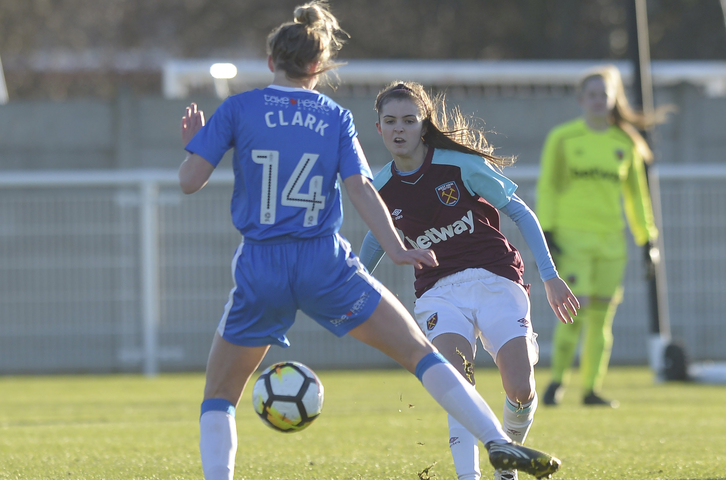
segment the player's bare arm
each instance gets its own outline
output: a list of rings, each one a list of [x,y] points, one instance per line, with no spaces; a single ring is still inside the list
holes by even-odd
[[[178,174],[181,190],[186,194],[191,194],[196,192],[205,186],[215,168],[206,160],[202,157],[196,154],[189,154],[183,162],[180,167]]]
[[[580,306],[579,302],[567,285],[560,277],[555,277],[544,282],[547,299],[553,311],[559,320],[564,323],[572,323]]]
[[[409,264],[420,270],[423,266],[438,266],[438,262],[433,251],[426,249],[407,250],[395,230],[389,214],[383,202],[375,188],[368,179],[361,175],[353,175],[346,178],[344,182],[351,201],[358,212],[391,260],[398,265]]]

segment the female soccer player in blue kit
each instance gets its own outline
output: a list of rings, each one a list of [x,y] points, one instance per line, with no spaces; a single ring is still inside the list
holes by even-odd
[[[257,369],[271,345],[289,346],[286,335],[299,309],[337,336],[348,334],[384,352],[418,377],[426,389],[441,405],[487,446],[491,463],[497,468],[513,466],[540,478],[549,476],[559,468],[560,461],[547,454],[511,443],[488,405],[427,340],[407,311],[388,290],[368,274],[338,231],[343,219],[338,174],[342,178],[354,206],[395,264],[436,267],[436,257],[429,249],[406,249],[396,234],[384,205],[370,182],[371,173],[358,141],[351,113],[314,89],[322,74],[338,65],[332,60],[345,34],[324,3],[315,2],[295,8],[294,21],[277,27],[268,38],[269,66],[274,75],[271,86],[226,98],[205,126],[203,114],[193,103],[182,120],[182,137],[188,154],[179,171],[180,187],[188,194],[201,190],[227,150],[234,148],[233,165],[235,182],[231,205],[233,223],[244,237],[232,260],[234,284],[214,337],[208,361],[200,421],[200,450],[205,479],[232,479],[237,445],[234,410],[251,375]]]
[[[496,169],[511,163],[510,159],[494,156],[481,131],[475,128],[456,110],[448,123],[443,95],[433,102],[420,84],[412,82],[394,82],[379,93],[375,108],[378,113],[378,130],[394,160],[384,167],[373,182],[407,244],[415,248],[431,248],[435,253],[440,264],[434,268],[426,265],[416,271],[416,297],[415,314],[421,328],[445,358],[456,366],[462,377],[474,384],[473,362],[478,337],[498,365],[506,394],[503,421],[504,432],[517,442],[523,443],[529,431],[537,405],[533,366],[538,361],[538,348],[530,320],[529,296],[522,277],[524,266],[520,255],[499,230],[499,210],[514,220],[535,256],[551,307],[562,322],[569,323],[579,304],[565,283],[559,278],[535,215],[515,193],[517,186]],[[478,440],[451,414],[449,420],[450,447],[459,480],[480,479]],[[361,251],[361,261],[372,272],[384,252],[373,231],[366,236]],[[517,479],[515,468],[495,471],[495,479]]]

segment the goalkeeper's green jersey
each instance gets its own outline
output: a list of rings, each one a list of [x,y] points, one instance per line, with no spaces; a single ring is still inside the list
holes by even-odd
[[[590,129],[582,117],[555,127],[549,134],[543,147],[540,176],[537,185],[537,215],[544,231],[552,231],[563,228],[602,233],[617,231],[624,229],[623,209],[636,243],[641,245],[657,237],[642,157],[629,136],[617,126],[610,126],[607,130],[597,131]]]

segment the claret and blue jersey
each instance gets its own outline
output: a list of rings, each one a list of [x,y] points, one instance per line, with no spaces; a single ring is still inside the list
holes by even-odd
[[[524,266],[520,254],[501,233],[498,209],[508,205],[518,186],[489,166],[481,157],[448,150],[430,149],[419,171],[409,175],[400,175],[392,161],[375,176],[374,184],[387,205],[395,225],[403,234],[404,241],[409,248],[431,248],[436,254],[440,265],[434,268],[428,267],[416,271],[415,289],[418,297],[439,279],[467,268],[483,268],[523,285]]]
[[[343,217],[338,174],[344,179],[353,174],[372,175],[357,140],[357,132],[350,112],[319,92],[298,88],[271,86],[232,96],[225,100],[187,146],[187,151],[198,154],[216,167],[228,149],[234,148],[233,164],[235,183],[231,205],[232,221],[248,242],[271,242],[327,236],[338,232]]]

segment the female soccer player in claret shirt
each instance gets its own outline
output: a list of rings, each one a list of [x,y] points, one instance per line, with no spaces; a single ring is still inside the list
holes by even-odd
[[[232,261],[234,284],[212,343],[200,416],[200,450],[205,479],[232,479],[237,445],[234,411],[248,380],[272,345],[289,346],[286,335],[299,309],[337,336],[348,334],[386,353],[419,378],[425,388],[440,404],[488,446],[490,460],[497,469],[510,464],[538,477],[547,477],[559,468],[560,461],[547,454],[511,443],[488,405],[427,340],[406,310],[389,291],[367,273],[338,230],[343,219],[338,174],[342,178],[354,206],[395,263],[433,268],[438,264],[432,250],[406,249],[397,235],[385,207],[369,180],[370,170],[357,139],[357,134],[350,112],[314,89],[322,74],[337,65],[332,60],[345,35],[324,3],[315,2],[295,8],[294,21],[277,27],[268,38],[269,66],[275,77],[269,87],[232,96],[224,101],[205,126],[202,112],[192,103],[182,120],[182,139],[188,154],[179,171],[180,186],[185,193],[194,193],[203,187],[227,150],[234,148],[233,164],[235,182],[231,205],[232,221],[244,237]]]
[[[394,82],[379,93],[375,106],[378,116],[377,128],[393,158],[374,179],[374,184],[387,206],[396,228],[401,231],[407,247],[433,250],[439,262],[437,267],[423,266],[415,274],[415,315],[421,328],[445,358],[456,367],[462,378],[474,385],[474,361],[477,337],[498,365],[506,394],[503,421],[504,432],[518,443],[523,443],[532,423],[537,404],[533,366],[538,361],[538,348],[530,320],[530,304],[528,292],[522,278],[524,267],[520,254],[500,232],[499,209],[516,223],[535,256],[551,307],[562,322],[571,322],[579,304],[567,286],[558,276],[535,215],[515,193],[517,186],[496,169],[514,160],[494,156],[482,133],[456,109],[448,119],[443,95],[432,100],[419,83]],[[449,443],[459,479],[480,479],[478,441],[458,419],[449,415]],[[385,252],[375,232],[368,232],[361,248],[361,261],[372,272]],[[516,469],[496,469],[495,478],[517,479]]]
[[[556,405],[560,402],[581,334],[584,338],[580,359],[584,405],[617,407],[616,401],[603,398],[600,392],[608,366],[613,339],[612,324],[616,309],[622,298],[622,282],[627,259],[627,250],[623,216],[627,218],[635,242],[640,246],[657,238],[643,161],[652,159],[652,152],[638,130],[666,119],[670,106],[659,107],[651,118],[632,110],[627,100],[619,70],[614,65],[606,65],[584,73],[578,85],[578,99],[583,113],[581,117],[557,126],[549,133],[544,145],[541,160],[541,174],[537,186],[537,213],[558,267],[583,305],[581,314],[572,325],[556,325],[553,338],[552,359],[552,379],[543,397],[545,405]]]

